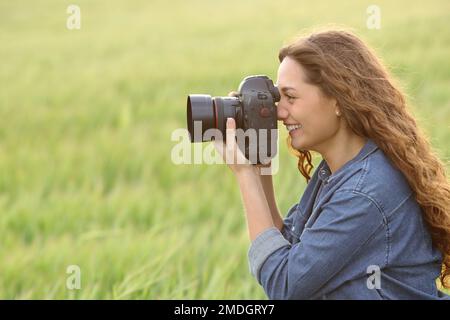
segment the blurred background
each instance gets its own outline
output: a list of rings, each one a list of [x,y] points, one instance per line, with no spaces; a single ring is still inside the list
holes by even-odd
[[[249,272],[247,258],[249,240],[238,187],[226,165],[176,165],[171,161],[172,131],[186,126],[186,96],[190,93],[203,93],[222,96],[235,89],[244,77],[251,74],[266,74],[276,80],[278,49],[301,32],[333,23],[351,28],[372,46],[404,88],[413,113],[427,134],[434,148],[444,161],[450,160],[450,2],[446,0],[412,1],[282,1],[192,0],[188,1],[110,0],[0,1],[0,299],[265,299],[264,292]],[[306,185],[286,147],[286,130],[280,129],[279,171],[274,177],[278,206],[283,214],[300,198]],[[68,7],[71,3],[80,7],[81,29],[67,29]],[[370,4],[380,8],[381,28],[368,28]],[[70,265],[79,269],[79,287],[71,287],[73,273]]]

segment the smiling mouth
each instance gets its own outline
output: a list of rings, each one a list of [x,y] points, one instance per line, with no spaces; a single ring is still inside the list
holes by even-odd
[[[300,124],[297,124],[293,125],[286,125],[287,130],[290,132],[296,129],[302,128],[302,125]]]

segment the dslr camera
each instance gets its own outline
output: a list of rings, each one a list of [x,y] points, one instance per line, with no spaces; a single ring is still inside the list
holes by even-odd
[[[226,140],[226,119],[230,117],[235,119],[237,144],[244,155],[252,164],[266,164],[277,154],[277,112],[275,103],[280,100],[280,93],[270,78],[264,75],[247,76],[240,84],[236,96],[230,97],[214,97],[204,94],[189,94],[187,100],[187,126],[191,142],[203,142],[218,139]],[[216,129],[214,134],[204,134],[211,129]]]

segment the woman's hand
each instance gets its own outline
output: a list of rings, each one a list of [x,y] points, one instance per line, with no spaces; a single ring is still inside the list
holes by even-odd
[[[253,166],[248,159],[246,159],[244,155],[238,146],[235,138],[236,134],[236,124],[234,118],[228,118],[226,122],[226,144],[221,140],[215,140],[214,145],[216,149],[222,157],[224,161],[236,176],[238,176],[242,173],[255,171],[254,170]]]
[[[248,223],[247,224],[251,241],[253,241],[260,233],[269,228],[275,226],[280,230],[282,229],[283,221],[276,206],[274,198],[272,179],[271,175],[264,177],[262,176],[260,170],[263,165],[252,165],[239,148],[235,139],[236,133],[236,121],[232,118],[228,118],[226,125],[226,145],[223,141],[215,140],[214,145],[236,177],[239,185]],[[228,96],[235,96],[236,92],[231,92]],[[271,162],[263,167],[269,167],[270,172]],[[275,219],[275,224],[272,216],[272,214]]]
[[[269,228],[274,226],[270,206],[266,198],[265,192],[261,177],[259,173],[259,168],[251,164],[249,160],[245,158],[244,154],[240,150],[235,139],[236,124],[233,118],[227,118],[227,132],[226,145],[223,141],[215,140],[214,145],[236,177],[238,183],[248,222],[247,224],[249,233],[250,240],[253,241],[261,233]]]
[[[260,175],[261,173],[260,169],[263,167],[270,167],[271,163],[264,165],[252,165],[248,159],[246,159],[244,155],[238,146],[236,140],[236,123],[234,118],[228,118],[226,122],[226,144],[220,140],[215,140],[214,145],[216,149],[221,155],[223,159],[228,166],[236,176],[239,176],[243,173],[248,173]],[[236,92],[230,92],[227,96],[236,96],[239,94]]]

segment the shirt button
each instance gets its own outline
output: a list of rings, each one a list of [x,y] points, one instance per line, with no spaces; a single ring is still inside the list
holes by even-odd
[[[295,227],[294,225],[291,229],[291,231],[295,231]]]

